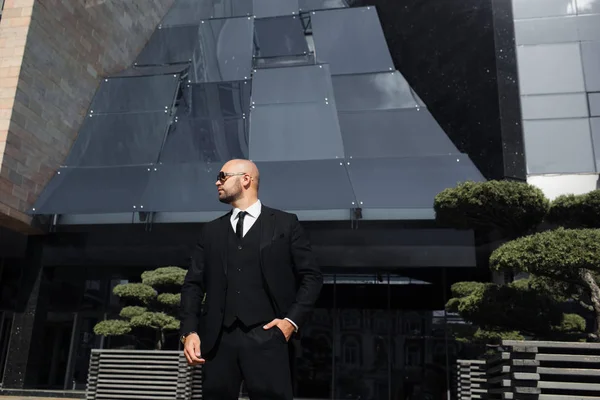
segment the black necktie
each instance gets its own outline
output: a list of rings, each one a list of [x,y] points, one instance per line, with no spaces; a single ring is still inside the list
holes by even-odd
[[[238,220],[236,226],[236,235],[240,240],[243,236],[243,222],[244,218],[247,213],[248,212],[242,211],[240,211],[238,215]]]

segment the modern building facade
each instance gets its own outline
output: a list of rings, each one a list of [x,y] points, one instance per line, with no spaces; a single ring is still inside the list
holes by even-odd
[[[298,214],[309,235],[327,280],[318,307],[295,352],[294,375],[298,398],[444,398],[448,384],[448,365],[468,350],[447,337],[449,318],[443,311],[450,284],[463,280],[490,280],[486,263],[490,239],[468,231],[453,231],[436,226],[432,207],[434,194],[465,180],[516,179],[539,185],[550,195],[594,190],[598,181],[594,141],[600,127],[597,108],[600,12],[595,1],[571,0],[408,1],[277,0],[5,0],[0,29],[1,148],[0,191],[0,366],[3,390],[84,390],[90,349],[140,345],[130,341],[94,336],[94,324],[119,312],[119,302],[110,290],[119,283],[138,280],[142,271],[164,265],[185,265],[200,225],[228,210],[217,201],[212,184],[222,162],[237,156],[255,160],[261,170],[261,201]],[[177,338],[171,336],[169,346],[177,349]]]

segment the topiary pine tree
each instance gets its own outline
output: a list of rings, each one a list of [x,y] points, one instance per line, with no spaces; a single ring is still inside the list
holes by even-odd
[[[457,312],[474,326],[474,331],[461,339],[487,342],[502,339],[521,339],[525,337],[566,340],[584,337],[585,319],[578,315],[593,311],[596,318],[595,334],[587,338],[600,339],[600,288],[598,284],[600,272],[600,229],[590,229],[600,227],[600,190],[583,195],[561,196],[550,203],[539,189],[526,183],[510,181],[490,181],[481,183],[467,182],[440,192],[434,202],[437,222],[456,229],[471,229],[500,232],[503,242],[490,256],[490,268],[495,271],[525,272],[530,277],[505,285],[476,282],[458,282],[451,287],[452,297],[446,305],[447,310]],[[544,221],[548,227],[542,229]],[[566,313],[566,309],[577,313]]]
[[[186,271],[180,267],[168,266],[141,273],[142,283],[128,283],[115,286],[113,293],[122,299],[124,306],[121,310],[119,319],[101,321],[94,327],[94,331],[97,335],[108,336],[119,336],[149,329],[154,330],[156,335],[155,348],[159,350],[163,348],[165,340],[165,331],[178,330],[180,323],[177,317],[180,300],[180,290],[183,283]]]

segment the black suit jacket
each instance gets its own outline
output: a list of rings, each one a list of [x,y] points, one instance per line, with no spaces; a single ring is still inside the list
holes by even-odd
[[[307,321],[322,288],[323,278],[320,270],[312,253],[310,243],[296,215],[267,207],[263,205],[261,211],[260,256],[262,273],[268,293],[276,309],[277,318],[289,318],[297,324],[300,330]],[[201,350],[204,355],[212,349],[221,330],[224,312],[227,277],[227,236],[231,225],[229,213],[204,225],[194,250],[181,292],[181,335],[194,331],[198,333],[201,339]]]

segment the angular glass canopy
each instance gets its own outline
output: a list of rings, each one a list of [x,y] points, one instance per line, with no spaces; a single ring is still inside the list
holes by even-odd
[[[204,21],[199,25],[197,40],[197,44],[192,57],[192,65],[189,77],[192,83],[230,81],[250,79],[252,68],[254,17],[237,17],[239,18],[216,19]]]
[[[589,107],[590,111],[590,115],[596,117],[600,117],[600,92],[598,93],[592,93],[588,94]]]
[[[172,106],[179,83],[179,75],[175,74],[164,75],[133,77],[107,78],[102,81],[92,101],[90,108],[90,113],[96,114],[103,113],[120,113],[131,112],[162,111],[164,112]]]
[[[199,24],[202,20],[217,18],[227,18],[243,16],[251,16],[253,12],[253,2],[249,0],[176,0],[168,12],[161,22],[161,26],[195,25]]]
[[[163,111],[156,112],[89,115],[84,121],[77,138],[64,164],[68,166],[89,167],[137,165],[155,163],[157,159],[165,137],[169,120],[169,115]]]
[[[112,77],[125,77],[148,76],[156,75],[179,74],[184,74],[189,66],[189,63],[184,63],[180,64],[167,65],[155,66],[133,66],[125,69],[111,76]]]
[[[316,54],[319,62],[329,63],[332,75],[391,71],[395,69],[378,17],[375,7],[363,7],[311,12],[311,21]]]

